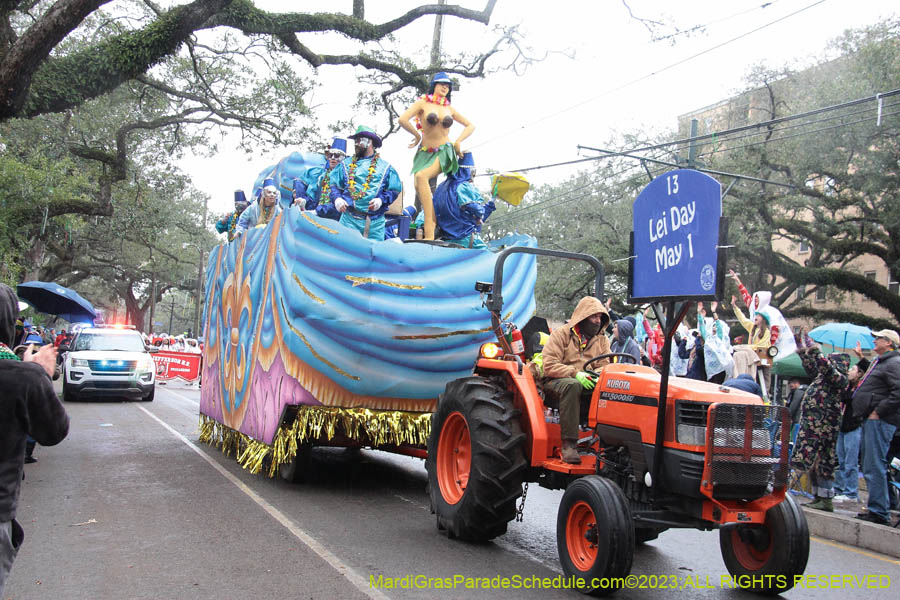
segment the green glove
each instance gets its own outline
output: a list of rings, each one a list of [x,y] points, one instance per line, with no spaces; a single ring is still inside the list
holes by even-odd
[[[575,377],[582,385],[585,389],[589,390],[593,390],[595,386],[597,381],[596,377],[584,371],[579,371],[581,372],[576,373]]]
[[[537,368],[537,370],[541,377],[543,377],[543,357],[541,353],[535,353],[531,360],[532,364]]]

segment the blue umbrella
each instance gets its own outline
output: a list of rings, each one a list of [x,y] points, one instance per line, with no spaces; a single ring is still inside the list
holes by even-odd
[[[31,281],[17,285],[17,293],[19,298],[29,303],[36,311],[56,315],[66,315],[66,320],[92,320],[96,317],[96,313],[92,305],[75,291],[52,282]]]
[[[849,323],[829,323],[815,328],[809,332],[809,337],[818,342],[828,344],[835,348],[844,348],[842,349],[854,348],[859,341],[862,349],[874,349],[874,338],[871,331],[868,327],[860,326]]]

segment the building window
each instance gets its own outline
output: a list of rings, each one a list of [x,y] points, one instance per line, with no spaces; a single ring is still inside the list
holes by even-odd
[[[816,302],[826,302],[826,286],[818,286],[816,289],[815,298]]]
[[[810,251],[810,247],[808,242],[803,240],[799,241],[799,248],[798,252],[801,254],[809,253]]]
[[[806,296],[806,286],[802,284],[798,286],[796,291],[798,300],[803,300]]]
[[[896,281],[893,281],[889,283],[889,291],[893,293],[900,293],[900,282]]]
[[[866,271],[865,273],[864,271],[864,275],[867,279],[876,280],[877,275],[876,271]]]

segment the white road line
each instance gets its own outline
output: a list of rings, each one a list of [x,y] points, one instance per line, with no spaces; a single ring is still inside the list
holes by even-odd
[[[199,406],[200,402],[198,400],[194,400],[175,391],[166,387],[164,391],[182,399],[194,405]]]
[[[314,538],[300,528],[284,514],[247,486],[239,479],[211,458],[192,442],[145,408],[140,405],[136,406],[178,438],[201,457],[217,471],[246,495],[308,547],[336,570],[367,597],[377,600],[389,600],[389,597],[376,588],[371,588],[366,578],[358,574]]]

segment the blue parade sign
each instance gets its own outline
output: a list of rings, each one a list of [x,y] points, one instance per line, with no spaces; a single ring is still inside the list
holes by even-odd
[[[720,224],[722,213],[721,186],[718,181],[699,171],[683,169],[671,171],[657,177],[639,194],[633,205],[632,258],[629,271],[629,301],[704,299],[715,299],[722,281],[719,262]]]

